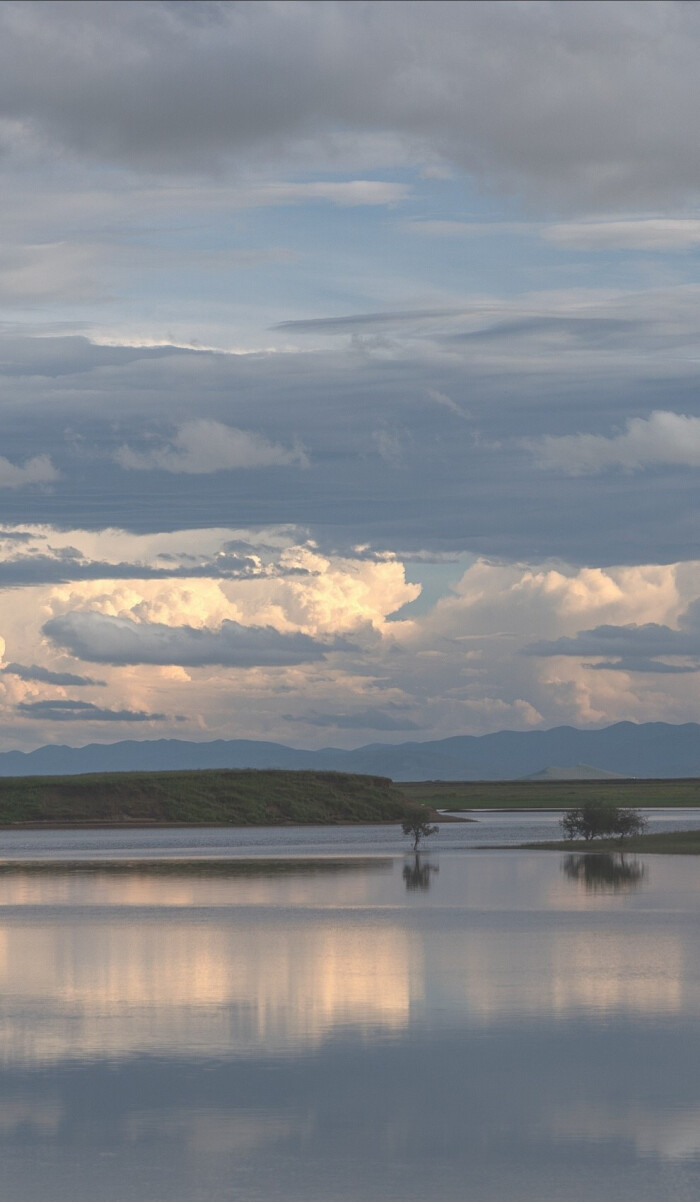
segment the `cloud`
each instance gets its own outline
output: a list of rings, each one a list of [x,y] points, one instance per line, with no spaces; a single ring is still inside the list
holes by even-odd
[[[31,485],[40,485],[51,483],[59,478],[59,472],[55,469],[48,455],[38,455],[26,461],[22,467],[13,464],[7,458],[0,456],[0,489],[16,489]]]
[[[0,298],[9,305],[62,300],[93,302],[104,296],[104,277],[103,250],[84,242],[75,241],[38,244],[0,244]]]
[[[604,625],[578,632],[575,636],[534,642],[524,648],[524,654],[532,656],[606,657],[602,663],[584,665],[590,669],[681,674],[700,670],[700,625],[696,607],[691,606],[679,620],[681,628],[677,630],[658,623],[630,624],[624,626]],[[698,662],[690,664],[667,664],[664,659],[673,657],[690,659]]]
[[[322,157],[329,165],[343,156],[374,163],[379,142],[385,159],[454,164],[487,183],[571,206],[649,205],[696,195],[697,185],[696,133],[700,112],[695,83],[699,30],[695,6],[673,1],[662,4],[604,6],[591,21],[591,5],[415,3],[364,6],[353,3],[222,5],[155,4],[113,5],[105,25],[102,5],[54,6],[26,2],[3,6],[0,70],[7,148],[16,154],[44,153],[171,174],[250,166],[267,157],[301,161]]]
[[[270,441],[260,434],[227,426],[212,420],[201,419],[187,422],[180,426],[172,442],[161,447],[139,453],[126,446],[121,447],[114,456],[121,467],[127,470],[160,470],[173,473],[208,474],[226,470],[287,466],[305,467],[309,465],[306,454],[299,448],[290,449]]]
[[[613,671],[618,671],[630,673],[640,672],[670,675],[683,675],[700,671],[700,663],[693,665],[670,664],[658,660],[638,658],[631,656],[621,656],[618,660],[604,661],[593,663],[584,663],[583,667],[590,670]]]
[[[45,683],[67,687],[104,685],[105,681],[95,679],[67,672],[56,672],[37,665],[26,666],[18,663],[10,662],[2,668],[0,672],[15,676],[23,681]]]
[[[161,713],[148,713],[143,711],[121,710],[113,710],[99,707],[94,704],[75,700],[53,699],[35,702],[22,702],[17,705],[17,711],[23,716],[35,719],[57,721],[80,722],[84,721],[135,722],[168,721],[168,715]]]
[[[277,324],[273,329],[292,332],[329,333],[342,333],[365,329],[370,330],[376,327],[391,326],[413,325],[457,316],[465,311],[457,309],[416,309],[354,314],[335,317],[326,317],[286,321]]]
[[[81,581],[128,580],[226,579],[245,578],[255,574],[261,570],[251,560],[234,554],[221,554],[212,559],[191,560],[187,562],[176,562],[162,566],[137,562],[128,563],[89,559],[78,554],[55,554],[46,555],[38,554],[19,556],[0,561],[0,588],[34,587],[41,584],[62,584]]]
[[[613,220],[564,221],[553,224],[507,220],[494,222],[435,219],[415,219],[401,222],[400,228],[407,233],[436,238],[460,238],[465,239],[491,237],[500,238],[510,235],[540,238],[556,247],[586,251],[635,250],[653,252],[683,251],[700,246],[700,219],[676,217],[633,217]]]
[[[265,205],[285,205],[317,201],[326,201],[336,205],[352,207],[360,206],[393,205],[405,199],[411,190],[405,184],[375,180],[351,180],[347,181],[315,181],[304,183],[285,182],[264,184],[243,190],[241,201],[252,206]]]
[[[622,220],[561,223],[542,228],[541,235],[547,241],[565,248],[596,251],[623,250],[662,251],[682,251],[700,246],[700,219],[666,217],[662,218],[638,218]]]
[[[405,731],[414,731],[423,729],[423,724],[414,722],[409,718],[401,715],[401,706],[390,706],[387,710],[376,707],[370,707],[352,712],[327,712],[311,711],[297,715],[291,714],[281,715],[285,720],[323,728],[327,727],[350,730]]]
[[[329,651],[350,649],[350,645],[340,640],[329,643],[322,643],[302,633],[281,633],[271,627],[250,627],[225,619],[218,630],[200,629],[185,625],[172,627],[161,623],[142,623],[92,612],[75,612],[51,619],[43,627],[44,634],[56,644],[78,658],[92,662],[115,664],[157,664],[189,667],[212,665],[242,668],[257,666],[281,666],[320,661]]]
[[[523,440],[523,445],[535,455],[538,465],[542,468],[561,471],[569,475],[595,475],[615,467],[632,471],[658,465],[670,465],[700,468],[700,418],[657,409],[647,418],[629,418],[624,431],[611,437],[580,433]]]

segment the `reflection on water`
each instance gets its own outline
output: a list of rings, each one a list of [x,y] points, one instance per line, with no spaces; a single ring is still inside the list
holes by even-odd
[[[566,855],[562,863],[562,871],[567,878],[583,884],[587,892],[622,892],[638,889],[644,881],[647,870],[646,865],[636,856],[628,857],[621,853],[577,853]]]
[[[407,890],[416,889],[426,890],[430,888],[432,875],[439,872],[439,865],[433,863],[416,852],[412,860],[405,862],[403,869],[403,877]]]
[[[0,874],[0,1135],[6,1196],[13,1202],[234,1202],[394,1202],[432,1197],[441,1202],[590,1202],[656,1202],[700,1195],[700,978],[700,896],[695,862],[660,857],[645,876],[641,859],[509,852],[434,859],[424,857],[198,865],[61,871],[17,866]]]

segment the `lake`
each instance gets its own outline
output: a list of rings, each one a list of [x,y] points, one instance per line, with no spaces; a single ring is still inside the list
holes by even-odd
[[[396,827],[292,828],[280,830],[11,831],[0,834],[0,1129],[3,1194],[12,1202],[343,1202],[508,1202],[695,1202],[700,1193],[700,866],[695,857],[586,856],[577,845],[570,853],[477,850],[485,829],[499,829],[507,843],[515,831],[556,821],[542,815],[493,816],[475,825],[443,825],[428,854],[408,855]]]

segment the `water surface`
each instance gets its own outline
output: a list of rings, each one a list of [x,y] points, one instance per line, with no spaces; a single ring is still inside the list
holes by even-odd
[[[4,1193],[13,1202],[282,1202],[424,1202],[504,1202],[656,1202],[700,1197],[700,874],[694,857],[613,857],[542,852],[458,850],[460,834],[449,845],[420,858],[353,842],[353,854],[323,856],[313,836],[300,857],[278,855],[179,862],[169,848],[155,865],[132,863],[133,845],[99,865],[36,860],[35,832],[22,832],[34,862],[6,861],[0,873],[0,1116]],[[93,859],[104,833],[63,831]]]

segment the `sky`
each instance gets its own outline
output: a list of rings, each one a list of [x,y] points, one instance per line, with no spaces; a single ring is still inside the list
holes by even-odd
[[[158,738],[255,738],[310,748],[433,739],[498,730],[697,720],[700,661],[700,86],[700,6],[681,2],[397,1],[0,2],[0,749]]]

